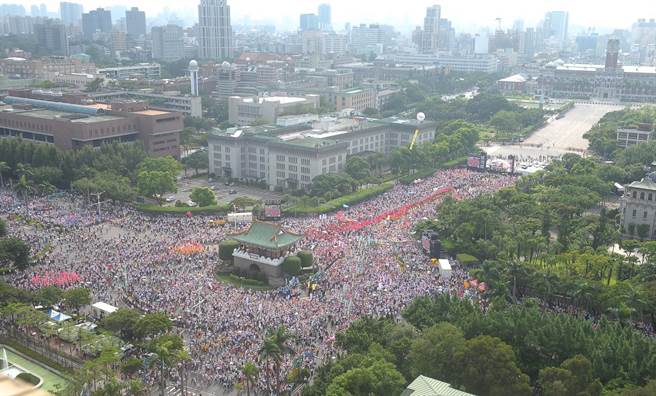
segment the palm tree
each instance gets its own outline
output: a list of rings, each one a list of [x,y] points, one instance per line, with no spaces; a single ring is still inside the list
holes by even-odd
[[[246,386],[247,392],[247,396],[250,396],[251,389],[253,388],[256,382],[257,377],[259,370],[256,365],[252,362],[247,362],[241,369],[243,375],[244,375]]]
[[[272,387],[271,381],[272,371],[271,362],[279,362],[281,358],[280,350],[273,337],[269,336],[264,339],[263,344],[258,353],[261,359],[263,360],[266,380],[268,390],[271,391]]]
[[[9,171],[11,169],[8,164],[4,161],[0,161],[0,187],[4,186],[4,180],[3,175]]]
[[[288,332],[285,326],[279,326],[276,330],[271,336],[280,354],[280,358],[276,361],[274,361],[276,380],[276,390],[279,395],[281,392],[281,387],[283,380],[286,377],[280,374],[280,365],[283,357],[293,352],[292,348],[287,343],[292,339],[292,335]]]
[[[32,167],[28,164],[18,163],[15,171],[16,175],[20,178],[24,176],[29,177],[33,176],[33,172]]]
[[[33,189],[32,188],[30,184],[25,175],[21,175],[18,182],[14,187],[14,188],[17,194],[22,195],[24,201],[27,197],[27,193],[31,191]]]

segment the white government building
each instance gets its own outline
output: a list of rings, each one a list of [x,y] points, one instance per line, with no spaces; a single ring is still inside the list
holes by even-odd
[[[409,145],[416,130],[419,130],[416,144],[434,140],[436,124],[430,121],[402,120],[393,118],[380,120],[374,120],[362,118],[331,118],[327,117],[313,123],[287,127],[266,126],[234,128],[223,131],[216,129],[208,135],[210,173],[220,178],[232,178],[265,181],[270,189],[296,189],[309,187],[314,177],[322,174],[343,171],[348,155],[368,152],[389,153],[395,148]]]

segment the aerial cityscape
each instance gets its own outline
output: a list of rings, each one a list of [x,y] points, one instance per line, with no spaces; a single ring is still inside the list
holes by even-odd
[[[654,396],[656,385],[656,6],[641,0],[613,3],[538,1],[373,3],[209,0],[123,3],[117,0],[82,2],[0,3],[0,396],[265,396]]]

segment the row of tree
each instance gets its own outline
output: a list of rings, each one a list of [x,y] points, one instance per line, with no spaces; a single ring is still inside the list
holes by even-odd
[[[29,245],[19,238],[13,237],[9,237],[6,222],[0,217],[0,273],[8,272],[12,272],[16,270],[22,270],[28,267],[30,262],[30,253],[31,249]]]
[[[303,395],[399,395],[406,385],[420,374],[449,383],[454,387],[481,396],[542,394],[547,395],[602,395],[645,395],[656,386],[653,380],[656,344],[651,338],[613,322],[603,321],[597,325],[585,319],[565,314],[546,313],[533,303],[522,305],[498,305],[485,314],[476,303],[444,295],[417,299],[402,313],[407,322],[396,322],[390,319],[363,318],[351,324],[347,330],[337,335],[337,345],[347,353],[318,369],[311,386],[304,388]]]

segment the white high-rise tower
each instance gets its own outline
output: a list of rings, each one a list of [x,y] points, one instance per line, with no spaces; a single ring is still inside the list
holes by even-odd
[[[199,68],[198,64],[196,60],[190,60],[188,69],[190,74],[191,90],[191,96],[199,96],[199,75],[198,77]]]
[[[201,0],[198,10],[199,20],[199,43],[200,57],[204,59],[223,59],[232,57],[233,52],[232,31],[230,20],[230,8],[227,4],[227,0]]]

